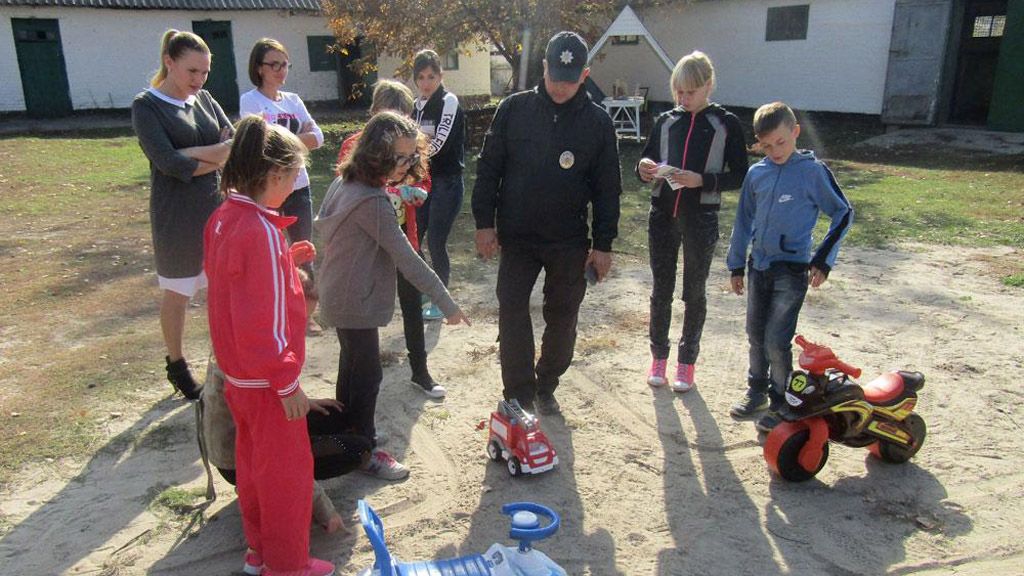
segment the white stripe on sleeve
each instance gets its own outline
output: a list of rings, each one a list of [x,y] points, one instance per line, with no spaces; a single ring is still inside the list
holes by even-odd
[[[280,266],[279,257],[281,246],[281,233],[260,214],[260,220],[267,234],[268,250],[271,263],[271,271],[274,295],[273,302],[273,336],[277,345],[277,354],[281,353],[287,345],[286,318],[284,301],[285,292],[283,271]]]

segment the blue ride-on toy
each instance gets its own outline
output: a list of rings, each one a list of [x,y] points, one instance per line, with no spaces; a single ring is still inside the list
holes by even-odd
[[[550,508],[534,503],[526,502],[505,504],[501,509],[502,514],[511,516],[510,538],[518,541],[518,547],[510,547],[495,543],[483,554],[475,554],[449,559],[412,562],[399,562],[392,557],[385,544],[383,522],[365,500],[358,500],[358,510],[361,522],[374,550],[375,560],[374,566],[363,571],[359,576],[567,576],[566,572],[543,553],[531,547],[532,542],[547,538],[556,532],[560,523],[559,516]],[[541,527],[541,518],[547,519],[547,525]]]

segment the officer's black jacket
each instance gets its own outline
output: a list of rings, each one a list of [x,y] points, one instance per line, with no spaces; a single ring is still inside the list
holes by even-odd
[[[501,244],[571,246],[590,245],[596,250],[609,251],[616,236],[620,209],[621,181],[616,135],[611,120],[603,108],[593,103],[582,87],[571,100],[559,105],[553,102],[542,84],[534,89],[509,96],[499,105],[486,136],[477,167],[477,177],[473,193],[472,207],[477,229],[496,228]],[[592,244],[588,238],[588,204],[593,207]]]

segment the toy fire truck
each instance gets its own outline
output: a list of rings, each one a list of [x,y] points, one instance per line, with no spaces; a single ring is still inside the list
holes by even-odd
[[[515,477],[524,474],[538,474],[552,469],[558,462],[558,458],[546,435],[540,430],[538,418],[522,409],[517,400],[507,401],[503,400],[498,403],[497,410],[491,413],[487,448],[488,456],[495,461],[505,460],[510,474]]]

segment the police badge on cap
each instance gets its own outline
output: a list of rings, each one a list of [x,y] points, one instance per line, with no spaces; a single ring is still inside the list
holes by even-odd
[[[581,36],[573,32],[563,31],[556,34],[550,39],[545,51],[545,58],[547,62],[547,68],[550,79],[557,82],[577,82],[587,64],[589,48]]]
[[[567,170],[571,168],[574,164],[575,158],[572,152],[567,150],[562,153],[559,158],[559,164],[562,168]]]

